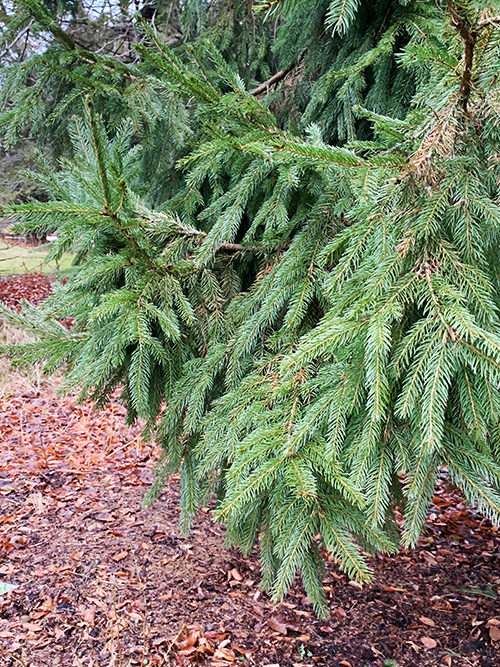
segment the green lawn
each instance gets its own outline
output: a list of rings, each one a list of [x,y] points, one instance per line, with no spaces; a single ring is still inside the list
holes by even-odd
[[[47,262],[48,246],[28,247],[8,244],[4,240],[0,240],[0,275],[6,275],[31,272],[52,273],[56,273],[70,267],[72,259],[72,255],[66,253],[57,265],[55,261]]]

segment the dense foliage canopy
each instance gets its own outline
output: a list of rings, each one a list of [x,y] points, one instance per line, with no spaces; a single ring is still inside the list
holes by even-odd
[[[264,583],[276,598],[282,597],[298,572],[319,614],[328,613],[321,582],[323,548],[332,553],[351,577],[366,579],[370,574],[363,552],[414,544],[421,532],[438,473],[443,465],[471,503],[492,520],[500,518],[500,340],[498,254],[500,226],[500,20],[493,0],[292,0],[159,3],[153,17],[128,17],[137,39],[133,52],[111,53],[81,46],[41,0],[18,0],[12,30],[28,25],[50,42],[48,47],[6,67],[2,76],[0,128],[7,143],[29,134],[43,142],[34,176],[49,200],[17,206],[13,211],[25,231],[58,230],[52,253],[76,252],[71,278],[38,310],[27,306],[16,322],[35,333],[38,341],[15,349],[20,359],[46,358],[48,370],[64,365],[69,385],[102,405],[118,385],[131,417],[146,419],[146,432],[160,441],[164,452],[148,502],[160,492],[169,474],[180,470],[182,526],[187,530],[193,513],[215,495],[217,517],[227,525],[227,540],[247,551],[259,543]],[[393,514],[396,506],[405,514],[401,537]],[[70,331],[57,321],[72,316]]]

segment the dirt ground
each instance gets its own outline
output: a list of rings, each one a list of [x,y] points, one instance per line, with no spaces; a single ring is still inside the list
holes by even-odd
[[[214,523],[208,508],[201,512],[188,538],[178,535],[178,486],[175,478],[152,508],[142,508],[142,498],[152,479],[152,468],[159,452],[154,446],[141,442],[139,428],[124,427],[124,409],[114,400],[103,413],[94,413],[89,405],[78,405],[74,397],[57,397],[51,387],[16,386],[0,395],[0,589],[7,583],[17,587],[0,595],[0,666],[5,667],[104,667],[202,665],[220,667],[234,664],[275,667],[310,666],[378,667],[497,666],[500,662],[500,612],[499,531],[464,506],[461,496],[443,480],[430,512],[428,528],[417,548],[394,557],[379,556],[371,559],[374,581],[361,589],[330,563],[324,585],[330,601],[331,619],[317,621],[298,581],[283,603],[274,605],[260,589],[258,560],[223,548],[223,528]],[[0,286],[0,297],[15,305],[14,287],[5,281]]]

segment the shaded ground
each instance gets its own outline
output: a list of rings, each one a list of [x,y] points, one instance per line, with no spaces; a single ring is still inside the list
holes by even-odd
[[[0,666],[5,667],[176,665],[246,665],[378,667],[387,664],[403,667],[434,667],[438,665],[493,667],[498,664],[500,629],[498,552],[499,534],[488,522],[465,510],[460,496],[443,482],[429,518],[429,527],[416,550],[398,556],[373,558],[374,583],[361,590],[330,564],[325,584],[333,616],[326,622],[316,620],[298,583],[282,605],[275,605],[258,589],[258,562],[222,548],[223,532],[207,511],[200,514],[188,539],[177,533],[177,484],[174,480],[156,504],[146,511],[141,505],[143,495],[152,478],[151,468],[159,452],[140,441],[139,430],[124,426],[124,409],[113,401],[102,414],[93,413],[88,405],[78,406],[74,398],[56,398],[50,389],[29,389],[0,397],[0,582],[19,586],[0,597]]]

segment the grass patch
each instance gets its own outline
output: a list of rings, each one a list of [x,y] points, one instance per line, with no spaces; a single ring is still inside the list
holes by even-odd
[[[65,253],[59,262],[51,261],[47,261],[49,250],[48,245],[33,247],[9,244],[5,241],[0,239],[0,275],[9,275],[23,273],[39,273],[54,274],[69,268],[72,262],[73,257],[70,253]]]

